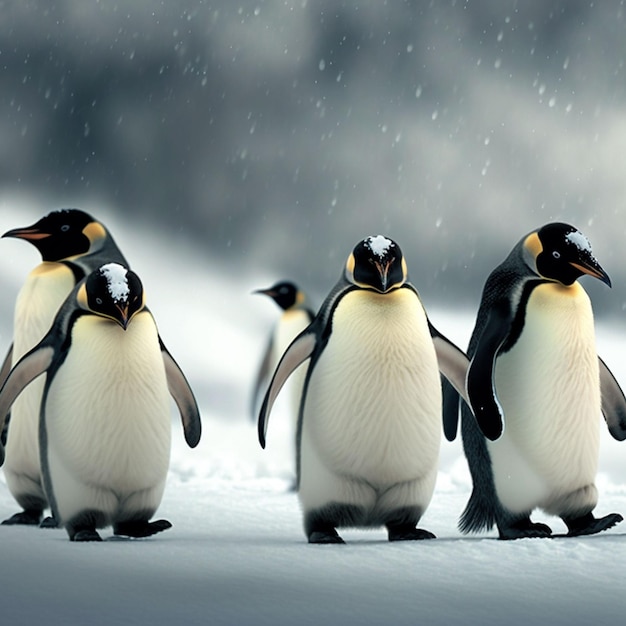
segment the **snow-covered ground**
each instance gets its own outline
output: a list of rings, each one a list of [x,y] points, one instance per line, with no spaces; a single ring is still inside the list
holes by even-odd
[[[626,522],[598,536],[571,539],[498,541],[495,533],[466,537],[455,526],[469,494],[470,481],[459,443],[443,442],[437,491],[420,525],[438,535],[436,541],[389,544],[383,530],[343,530],[346,546],[309,546],[302,532],[297,497],[290,491],[291,463],[285,408],[279,405],[269,424],[267,450],[259,449],[255,424],[248,418],[249,389],[268,329],[278,312],[269,301],[249,294],[281,277],[249,275],[235,279],[227,270],[207,266],[182,245],[172,251],[154,234],[143,232],[137,239],[109,218],[104,218],[144,283],[164,340],[187,374],[202,408],[204,432],[200,445],[192,451],[185,446],[179,421],[173,410],[174,441],[170,474],[163,503],[157,515],[171,520],[173,529],[145,540],[113,539],[109,528],[101,534],[108,540],[100,544],[71,544],[64,531],[0,526],[0,615],[2,624],[62,626],[78,624],[102,625],[341,624],[507,625],[528,624],[566,625],[622,623],[626,611],[622,574],[626,557]],[[626,445],[611,441],[603,426],[597,515],[626,511]],[[35,252],[22,242],[0,240],[0,270],[5,299],[12,300],[25,273],[38,261]],[[599,326],[598,349],[619,380],[626,384],[626,336],[620,326]],[[426,304],[437,328],[464,347],[471,331],[472,315],[436,310]],[[0,220],[0,231],[34,222],[39,214],[9,211],[4,206]],[[18,510],[0,473],[0,520]],[[561,521],[538,513],[535,518],[563,532]],[[10,319],[3,315],[0,324],[3,345],[10,334]]]

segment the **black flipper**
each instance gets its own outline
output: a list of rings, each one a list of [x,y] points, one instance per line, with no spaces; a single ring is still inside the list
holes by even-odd
[[[512,321],[509,307],[504,304],[494,305],[489,312],[470,364],[467,376],[467,391],[471,408],[482,433],[490,440],[497,440],[501,435],[504,428],[504,421],[503,410],[499,403],[495,387],[495,360],[510,331]]]
[[[184,374],[159,337],[159,341],[167,378],[168,388],[178,407],[183,425],[185,439],[188,445],[192,448],[199,443],[201,435],[201,423],[199,409],[193,393]]]
[[[272,373],[270,368],[271,366],[271,362],[273,339],[273,335],[271,335],[266,346],[264,354],[254,383],[251,400],[251,418],[254,422],[257,418],[257,412],[261,393],[263,388],[267,384]]]
[[[317,333],[309,327],[297,336],[284,353],[275,371],[268,389],[265,395],[258,419],[258,436],[261,447],[265,449],[267,426],[270,412],[278,394],[288,378],[294,370],[313,354],[317,343]]]
[[[442,375],[442,401],[443,429],[445,437],[449,441],[454,441],[457,434],[459,417],[460,403],[460,396],[456,390],[446,378]]]
[[[1,388],[9,374],[11,368],[13,352],[13,342],[10,346],[0,369],[0,388]]]
[[[429,321],[428,325],[435,349],[438,361],[439,370],[464,400],[469,403],[468,396],[466,390],[466,380],[468,368],[470,363],[465,353],[436,329]]]
[[[626,399],[623,392],[618,383],[609,369],[601,358],[599,358],[600,374],[600,381],[602,404],[602,411],[610,433],[616,440],[621,441],[626,440]]]
[[[0,432],[4,425],[5,418],[15,400],[26,386],[33,380],[46,371],[54,359],[55,351],[53,347],[42,342],[22,357],[10,372],[0,392]],[[4,461],[4,447],[0,445],[0,466]]]

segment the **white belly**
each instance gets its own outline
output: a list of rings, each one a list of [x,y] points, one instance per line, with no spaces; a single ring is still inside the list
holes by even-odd
[[[48,458],[64,465],[59,475],[68,474],[91,487],[113,490],[120,497],[164,483],[169,463],[171,427],[169,394],[155,326],[149,313],[143,312],[135,317],[126,332],[114,323],[90,316],[83,317],[74,325],[72,346],[67,358],[52,382],[46,405],[46,417]],[[63,484],[55,483],[55,466],[51,463],[50,472],[56,497],[62,509]]]
[[[415,294],[407,289],[401,289],[385,296],[360,290],[349,293],[340,301],[333,318],[333,330],[328,343],[312,373],[305,404],[302,449],[305,456],[307,446],[312,446],[326,467],[334,473],[366,481],[377,488],[432,475],[438,459],[441,428],[441,390],[437,361],[425,314]]]
[[[553,497],[570,492],[593,483],[597,469],[601,407],[598,363],[591,305],[583,288],[576,283],[568,289],[551,283],[534,288],[528,303],[525,325],[521,336],[512,350],[497,360],[495,377],[497,392],[505,413],[505,431],[499,440],[488,443],[498,495],[504,505],[512,511],[523,511],[542,505]]]
[[[74,279],[70,270],[61,264],[44,262],[30,273],[18,295],[15,306],[12,365],[40,341],[49,329],[59,308],[74,285]],[[40,467],[38,437],[38,419],[44,377],[34,380],[18,397],[11,408],[10,434],[7,441],[6,456],[4,467],[9,487],[14,495],[32,488],[27,486],[32,481],[38,482],[40,477]],[[21,474],[26,476],[31,480],[25,485],[20,479]],[[35,492],[39,492],[38,487],[34,486]]]

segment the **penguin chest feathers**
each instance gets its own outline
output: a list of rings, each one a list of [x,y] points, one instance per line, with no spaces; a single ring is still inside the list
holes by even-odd
[[[305,401],[304,432],[325,462],[335,471],[363,478],[376,483],[390,483],[421,477],[437,463],[441,425],[441,391],[437,361],[424,310],[415,293],[404,287],[384,295],[364,290],[351,291],[340,300],[334,313],[329,341],[312,371]]]
[[[278,363],[282,355],[296,336],[309,325],[310,321],[306,311],[298,309],[284,311],[274,331],[273,340],[273,363]]]
[[[538,285],[531,294],[526,307],[523,331],[514,346],[496,360],[496,387],[505,415],[505,431],[503,439],[489,446],[513,445],[530,466],[552,486],[593,482],[597,465],[601,408],[599,370],[591,305],[587,294],[577,282],[568,287],[552,283]]]
[[[72,343],[66,358],[51,382],[46,404],[46,424],[48,444],[63,460],[68,470],[77,474],[84,482],[108,485],[122,485],[130,490],[147,487],[163,479],[169,463],[170,433],[170,412],[168,388],[155,324],[149,312],[142,312],[136,315],[126,331],[113,322],[94,316],[81,316],[72,327]]]
[[[57,311],[74,285],[74,277],[70,269],[59,263],[43,262],[34,269],[28,276],[18,295],[16,302],[14,320],[14,342],[13,363],[16,363],[21,356],[39,342],[50,327]]]

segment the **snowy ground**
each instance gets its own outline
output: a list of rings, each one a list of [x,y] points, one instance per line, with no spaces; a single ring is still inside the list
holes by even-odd
[[[192,451],[185,447],[179,422],[173,419],[174,441],[168,486],[158,516],[171,520],[173,529],[146,540],[112,540],[110,529],[103,532],[103,544],[71,544],[63,530],[0,527],[0,623],[18,626],[40,622],[50,626],[72,625],[271,624],[419,624],[430,625],[605,624],[622,622],[626,613],[623,572],[626,555],[626,523],[600,535],[585,538],[499,542],[493,532],[472,538],[460,535],[455,526],[469,494],[470,483],[459,443],[442,442],[441,467],[436,493],[421,525],[438,535],[436,541],[389,545],[384,531],[342,531],[346,546],[309,546],[304,539],[296,496],[288,490],[291,466],[286,421],[279,405],[269,424],[267,451],[259,448],[254,424],[247,418],[249,384],[266,337],[262,335],[276,315],[270,303],[248,294],[280,277],[243,277],[241,287],[234,290],[228,276],[210,273],[183,249],[177,250],[177,264],[161,261],[161,242],[147,236],[144,243],[133,248],[137,256],[133,265],[143,278],[165,342],[188,374],[203,411],[204,433],[200,446]],[[626,512],[626,446],[603,436],[598,513]],[[601,326],[598,333],[599,350],[619,380],[626,384],[626,337],[618,326]],[[463,347],[471,330],[471,317],[430,310],[432,322]],[[37,260],[33,253],[25,260],[10,256],[18,279],[3,275],[6,297],[13,298],[22,276]],[[0,520],[17,511],[0,473]],[[3,216],[0,230],[30,223],[37,217]],[[22,242],[1,241],[1,249],[21,254]],[[538,514],[535,519],[551,524],[556,533],[565,529],[558,520]],[[2,338],[6,339],[11,320],[2,320]],[[127,232],[116,238],[127,254]]]

